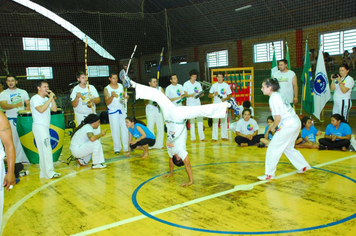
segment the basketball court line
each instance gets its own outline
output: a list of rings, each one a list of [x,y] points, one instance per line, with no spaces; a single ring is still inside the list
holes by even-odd
[[[172,211],[187,206],[225,195],[231,193],[238,191],[245,191],[253,189],[254,185],[255,186],[264,184],[270,181],[259,181],[250,184],[242,185],[238,185],[231,189],[210,195],[182,203],[152,212],[148,213],[152,216]],[[70,235],[72,236],[81,236],[88,235],[96,233],[112,228],[129,223],[143,219],[148,217],[144,215],[140,215],[123,220],[102,226],[85,231],[75,234]],[[315,165],[314,167],[319,168],[324,166],[351,159],[356,157],[356,155],[353,155],[346,157],[327,162]],[[287,177],[293,175],[297,173],[297,171],[287,173],[278,176],[274,179],[279,179]]]

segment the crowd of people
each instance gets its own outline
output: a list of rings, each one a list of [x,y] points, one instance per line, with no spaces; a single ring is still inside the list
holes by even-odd
[[[339,73],[331,75],[330,89],[335,91],[331,122],[326,128],[324,137],[317,140],[316,136],[321,136],[321,132],[316,129],[311,118],[305,117],[300,121],[293,108],[298,102],[298,86],[296,74],[288,68],[288,61],[283,59],[278,62],[278,70],[273,77],[263,81],[261,91],[268,96],[271,115],[267,117],[267,125],[264,134],[258,134],[259,126],[254,118],[254,112],[250,102],[245,100],[240,107],[232,96],[230,85],[224,82],[225,75],[222,71],[217,73],[217,82],[211,86],[208,97],[213,99],[212,104],[202,105],[200,99],[205,94],[202,85],[197,80],[199,74],[197,70],[191,70],[187,81],[182,85],[178,83],[177,74],[170,75],[171,84],[165,90],[159,86],[156,78],[150,78],[148,86],[135,83],[125,74],[120,83],[118,73],[110,73],[109,82],[103,92],[108,115],[113,143],[113,152],[118,156],[122,150],[125,156],[130,156],[132,150],[142,150],[141,158],[148,158],[150,148],[167,148],[170,173],[164,177],[173,176],[174,166],[185,166],[189,181],[181,185],[188,186],[193,184],[193,173],[186,148],[187,136],[187,120],[190,125],[190,142],[196,142],[195,125],[196,119],[199,140],[204,143],[207,139],[204,134],[203,117],[213,118],[211,142],[217,142],[219,138],[218,126],[220,121],[221,141],[229,141],[227,109],[233,109],[239,119],[234,123],[230,122],[230,129],[234,131],[236,144],[242,147],[250,146],[267,147],[265,170],[265,174],[257,178],[261,180],[274,179],[278,162],[283,152],[301,174],[311,168],[300,152],[295,148],[313,148],[321,150],[332,150],[337,149],[345,151],[349,149],[351,138],[351,129],[347,122],[352,104],[351,97],[354,80],[349,74],[349,63],[340,65]],[[32,129],[39,157],[40,177],[49,179],[61,177],[60,173],[54,171],[49,131],[51,115],[51,111],[58,111],[54,92],[50,90],[47,82],[43,80],[36,82],[37,94],[30,99],[27,92],[17,87],[18,79],[13,75],[8,75],[6,79],[7,89],[0,93],[0,105],[7,118],[0,112],[1,126],[0,136],[2,143],[0,152],[1,158],[7,157],[8,171],[3,184],[8,189],[15,184],[14,178],[28,174],[22,167],[15,168],[15,164],[20,165],[28,160],[25,154],[16,129],[17,113],[22,110],[30,110],[33,118]],[[100,102],[99,94],[95,87],[89,84],[85,72],[77,72],[78,83],[73,89],[70,95],[77,126],[71,137],[70,150],[80,166],[87,166],[92,159],[91,169],[107,168],[100,138],[106,135],[106,130],[101,130],[99,117],[96,113],[96,107]],[[129,97],[126,91],[128,87],[134,87],[137,99],[145,99],[147,125],[134,117],[127,117],[127,101]],[[164,123],[167,128],[167,143],[164,145]]]

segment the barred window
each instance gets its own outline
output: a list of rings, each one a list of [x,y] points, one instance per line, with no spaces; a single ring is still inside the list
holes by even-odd
[[[218,51],[207,53],[207,60],[208,66],[209,68],[214,67],[219,67],[228,66],[228,50],[220,50],[222,51]]]
[[[23,48],[24,50],[37,51],[50,51],[50,40],[47,38],[25,38],[24,36],[23,41]]]
[[[53,74],[52,67],[27,67],[26,69],[27,79],[29,80],[46,79],[53,79]]]
[[[88,77],[108,77],[109,75],[109,66],[105,65],[101,66],[88,66]]]
[[[339,31],[322,34],[320,36],[320,44],[322,44],[322,50],[323,52],[327,52],[331,55],[336,55],[343,54],[345,50],[348,50],[350,54],[352,51],[352,47],[356,47],[356,29],[351,29],[353,30]]]
[[[267,62],[271,62],[273,59],[273,48],[272,44],[273,44],[275,49],[276,57],[277,60],[281,60],[282,59],[284,54],[283,49],[283,40],[279,41],[276,41],[263,43],[255,44],[254,45],[254,50],[253,48],[254,54],[254,63]]]

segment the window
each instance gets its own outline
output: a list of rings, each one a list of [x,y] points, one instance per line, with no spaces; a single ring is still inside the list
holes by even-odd
[[[220,50],[222,51],[218,51],[207,53],[207,59],[208,67],[217,67],[228,66],[228,50]]]
[[[23,48],[24,50],[41,51],[50,51],[50,40],[47,38],[23,38]]]
[[[187,64],[187,55],[182,55],[180,56],[175,56],[171,58],[172,64],[181,64],[179,65],[183,64]]]
[[[273,44],[275,49],[276,57],[277,60],[281,60],[282,59],[284,54],[283,51],[283,40],[279,41],[277,41],[264,43],[256,44],[254,46],[254,63],[267,62],[269,62],[273,60],[273,49],[272,42]]]
[[[157,67],[158,65],[157,60],[154,60],[150,61],[146,61],[145,64],[145,69],[146,73],[150,73],[151,72],[151,68],[153,67]]]
[[[345,50],[348,50],[350,54],[352,51],[352,46],[353,48],[356,44],[356,29],[352,29],[352,30],[334,32],[322,34],[320,36],[320,42],[322,45],[322,50],[323,52],[327,52],[331,55],[336,55],[343,54]]]
[[[29,80],[46,79],[53,79],[53,76],[52,67],[28,67],[26,68],[27,78]]]
[[[109,66],[88,66],[88,77],[108,77],[109,75]]]

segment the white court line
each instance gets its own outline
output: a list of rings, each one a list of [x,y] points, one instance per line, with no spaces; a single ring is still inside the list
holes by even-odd
[[[148,213],[151,215],[156,215],[168,212],[187,206],[221,196],[234,192],[242,190],[251,190],[255,186],[267,183],[268,181],[260,181],[245,185],[237,185],[232,189],[224,191],[196,199],[182,203],[162,209]],[[148,217],[144,215],[141,215],[123,220],[102,226],[85,231],[75,234],[70,236],[81,236],[93,234],[105,230],[122,225],[146,218]],[[317,168],[328,165],[347,160],[356,157],[356,154],[351,156],[346,157],[312,166]],[[279,179],[287,177],[293,175],[297,173],[297,171],[287,173],[278,176],[274,179]]]

